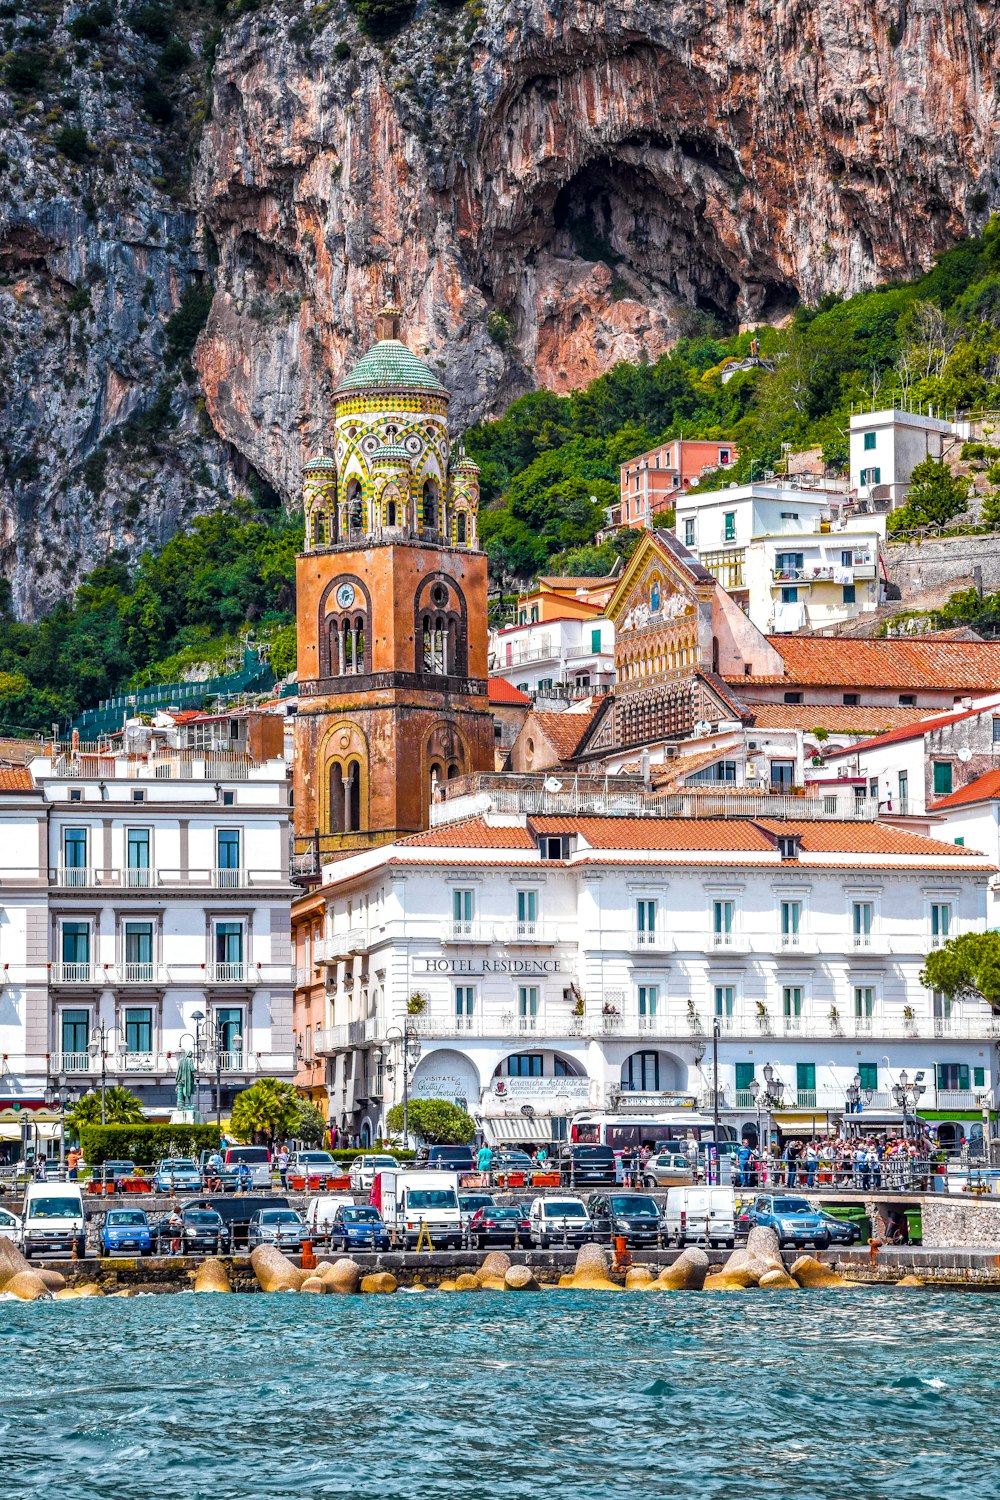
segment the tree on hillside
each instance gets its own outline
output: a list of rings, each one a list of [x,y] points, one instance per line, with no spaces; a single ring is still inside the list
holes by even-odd
[[[450,1102],[439,1099],[416,1099],[408,1103],[408,1128],[428,1144],[469,1144],[475,1133],[475,1123],[467,1112]],[[402,1133],[404,1112],[402,1104],[397,1104],[389,1110],[385,1125],[392,1134]]]
[[[932,525],[943,525],[966,508],[970,480],[963,476],[957,476],[941,461],[929,457],[912,470],[906,504],[889,516],[887,526],[890,533]]]
[[[952,998],[984,999],[994,1011],[1000,1011],[1000,932],[993,930],[983,933],[970,933],[949,939],[939,948],[927,955],[919,981],[929,989],[937,989]]]

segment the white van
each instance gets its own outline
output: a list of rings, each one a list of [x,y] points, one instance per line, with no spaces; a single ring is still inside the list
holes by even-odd
[[[55,1254],[72,1255],[74,1247],[79,1258],[86,1256],[86,1229],[83,1197],[80,1187],[71,1183],[48,1183],[40,1182],[27,1185],[22,1218],[22,1252],[28,1260],[34,1255],[45,1257]]]
[[[341,1193],[314,1197],[309,1200],[304,1215],[305,1222],[310,1231],[311,1238],[315,1242],[326,1240],[329,1236],[331,1225],[338,1206],[354,1206],[355,1200],[351,1193]]]
[[[708,1245],[725,1245],[731,1248],[735,1245],[735,1195],[732,1188],[703,1186],[685,1186],[668,1189],[664,1219],[664,1230],[668,1238],[680,1246],[692,1243],[702,1243]]]
[[[387,1229],[408,1247],[415,1245],[425,1223],[435,1249],[446,1247],[461,1248],[463,1241],[463,1230],[458,1195],[459,1173],[434,1170],[414,1170],[404,1171],[382,1170],[375,1177],[371,1192],[371,1203],[380,1210]]]
[[[271,1154],[267,1147],[251,1145],[224,1146],[222,1153],[224,1165],[229,1169],[234,1170],[244,1163],[249,1167],[251,1175],[251,1187],[271,1189],[272,1181]]]

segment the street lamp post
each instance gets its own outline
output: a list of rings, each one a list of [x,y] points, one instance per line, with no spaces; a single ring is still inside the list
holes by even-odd
[[[67,1076],[64,1070],[60,1070],[57,1077],[57,1101],[60,1113],[59,1164],[59,1181],[65,1181],[65,1123]]]
[[[206,1016],[200,1009],[191,1013],[191,1018],[195,1023],[195,1031],[193,1055],[194,1074],[193,1083],[194,1114],[196,1121],[200,1119],[199,1101],[200,1083],[200,1068],[202,1043],[201,1038],[201,1026]]]
[[[421,1044],[418,1036],[410,1030],[408,1018],[402,1029],[395,1027],[388,1028],[385,1034],[385,1041],[401,1044],[401,1059],[403,1094],[403,1136],[404,1150],[408,1147],[409,1080],[411,1066],[415,1067],[421,1053]],[[393,1067],[389,1064],[387,1072]]]
[[[712,1042],[713,1054],[713,1118],[715,1149],[715,1180],[718,1184],[720,1177],[720,1125],[719,1092],[718,1050],[720,1031],[720,1017],[713,1017],[713,1026]]]
[[[101,1122],[102,1126],[106,1124],[106,1068],[108,1031],[103,1021],[97,1024],[95,1036],[89,1041],[87,1050],[92,1059],[99,1055],[101,1060]]]

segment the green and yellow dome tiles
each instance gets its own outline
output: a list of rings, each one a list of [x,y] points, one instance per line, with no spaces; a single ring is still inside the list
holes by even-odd
[[[411,352],[402,341],[395,339],[384,339],[375,344],[361,359],[342,376],[335,389],[336,394],[349,391],[381,389],[408,390],[425,390],[448,398],[448,392],[428,365]]]

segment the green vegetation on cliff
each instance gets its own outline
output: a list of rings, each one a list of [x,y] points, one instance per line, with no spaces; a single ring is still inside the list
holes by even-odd
[[[912,283],[888,286],[844,300],[828,297],[816,309],[799,308],[787,329],[759,328],[760,364],[722,379],[725,362],[749,357],[753,334],[719,337],[709,323],[701,336],[685,338],[654,363],[618,366],[583,390],[562,398],[543,390],[515,400],[503,418],[472,428],[465,443],[481,468],[485,508],[479,531],[497,577],[524,580],[543,567],[559,567],[566,551],[586,543],[603,520],[602,508],[618,498],[618,464],[658,444],[679,436],[731,439],[740,447],[740,461],[726,478],[742,483],[780,465],[785,443],[795,450],[818,447],[834,473],[846,469],[851,404],[917,403],[941,411],[1000,406],[1000,219],[993,218],[979,239],[965,241],[942,255],[926,276]],[[923,511],[945,519],[961,510],[965,495],[931,476],[923,496]]]

